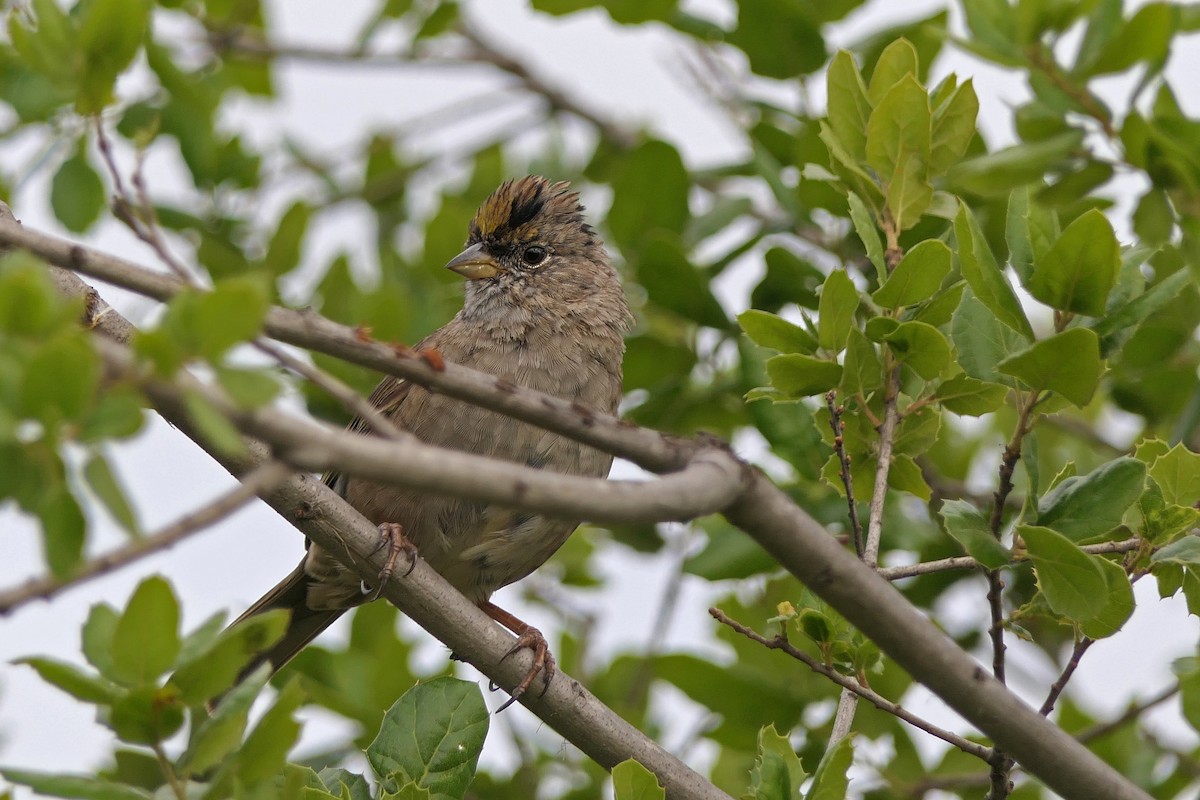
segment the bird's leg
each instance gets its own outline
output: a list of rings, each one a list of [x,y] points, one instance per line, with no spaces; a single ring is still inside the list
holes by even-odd
[[[517,637],[517,641],[501,660],[505,659],[523,649],[532,650],[534,655],[533,665],[527,674],[511,693],[511,698],[496,711],[499,713],[518,700],[525,692],[539,673],[543,674],[543,695],[556,671],[555,660],[542,633],[537,629],[519,619],[510,613],[488,601],[484,601],[478,605],[488,616],[514,633]]]
[[[375,588],[367,592],[364,584],[364,592],[367,596],[364,602],[370,602],[379,598],[386,584],[394,574],[396,565],[400,554],[404,553],[409,565],[404,577],[410,574],[415,567],[418,554],[416,546],[404,536],[402,526],[397,523],[383,523],[378,526],[380,537],[380,542],[374,553],[378,552],[386,547],[388,552],[384,565],[379,574]]]

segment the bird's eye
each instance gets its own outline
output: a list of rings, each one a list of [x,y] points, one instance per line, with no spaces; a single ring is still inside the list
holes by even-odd
[[[524,263],[531,266],[535,266],[541,263],[547,257],[547,252],[545,248],[537,245],[533,245],[525,249],[522,254],[522,259]]]

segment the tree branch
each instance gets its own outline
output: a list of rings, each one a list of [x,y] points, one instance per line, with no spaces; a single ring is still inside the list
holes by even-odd
[[[39,599],[48,600],[74,586],[109,573],[140,559],[169,547],[227,517],[255,498],[272,489],[292,473],[292,469],[276,461],[267,461],[243,476],[238,486],[206,505],[188,514],[154,534],[131,542],[108,553],[89,559],[75,574],[62,578],[49,576],[32,579],[21,585],[8,590],[0,591],[0,617],[9,614],[26,603]]]
[[[968,556],[960,556],[919,563],[878,569],[878,574],[887,580],[892,581],[905,578],[945,571],[978,569],[982,566],[974,559]],[[1138,537],[1128,539],[1080,546],[1084,552],[1092,554],[1109,554],[1130,552],[1144,545],[1144,540]],[[1021,563],[1029,559],[1025,554],[1013,556],[1012,564]]]
[[[839,672],[791,645],[784,632],[770,640],[750,628],[730,618],[719,609],[710,607],[709,612],[718,622],[726,625],[738,633],[770,649],[780,650],[836,684],[873,704],[878,708],[946,742],[968,754],[986,761],[991,756],[992,748],[966,739],[950,731],[938,727],[905,709],[900,704],[886,698],[852,678]]]

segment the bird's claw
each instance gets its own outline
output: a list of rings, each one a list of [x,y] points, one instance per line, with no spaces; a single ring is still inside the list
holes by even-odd
[[[501,712],[518,700],[529,688],[539,673],[543,675],[543,688],[541,694],[545,694],[556,671],[556,662],[543,635],[535,628],[529,627],[517,637],[516,642],[500,660],[503,661],[521,650],[526,649],[533,651],[533,664],[523,679],[513,690],[509,699],[497,709],[497,713]]]
[[[380,542],[373,555],[388,547],[388,552],[384,565],[380,571],[375,587],[368,592],[367,602],[378,599],[387,583],[394,574],[397,562],[401,553],[405,555],[409,565],[402,577],[407,577],[415,568],[418,552],[416,546],[404,536],[402,526],[396,523],[383,523],[378,526],[380,537]]]

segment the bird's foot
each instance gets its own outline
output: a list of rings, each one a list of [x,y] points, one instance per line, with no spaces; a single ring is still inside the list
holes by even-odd
[[[543,682],[542,694],[545,694],[556,671],[556,662],[542,633],[531,626],[527,626],[523,632],[518,635],[516,643],[509,649],[501,660],[502,661],[522,650],[527,649],[533,652],[533,664],[521,682],[514,688],[509,699],[497,709],[497,713],[501,712],[517,701],[529,688],[540,672]]]
[[[388,552],[384,565],[379,574],[375,587],[369,590],[364,586],[364,594],[368,595],[366,602],[374,601],[381,595],[384,587],[394,574],[400,554],[403,553],[409,565],[403,576],[407,577],[415,568],[418,552],[416,546],[403,535],[403,527],[397,523],[383,523],[378,526],[380,541],[375,553],[387,548]]]

